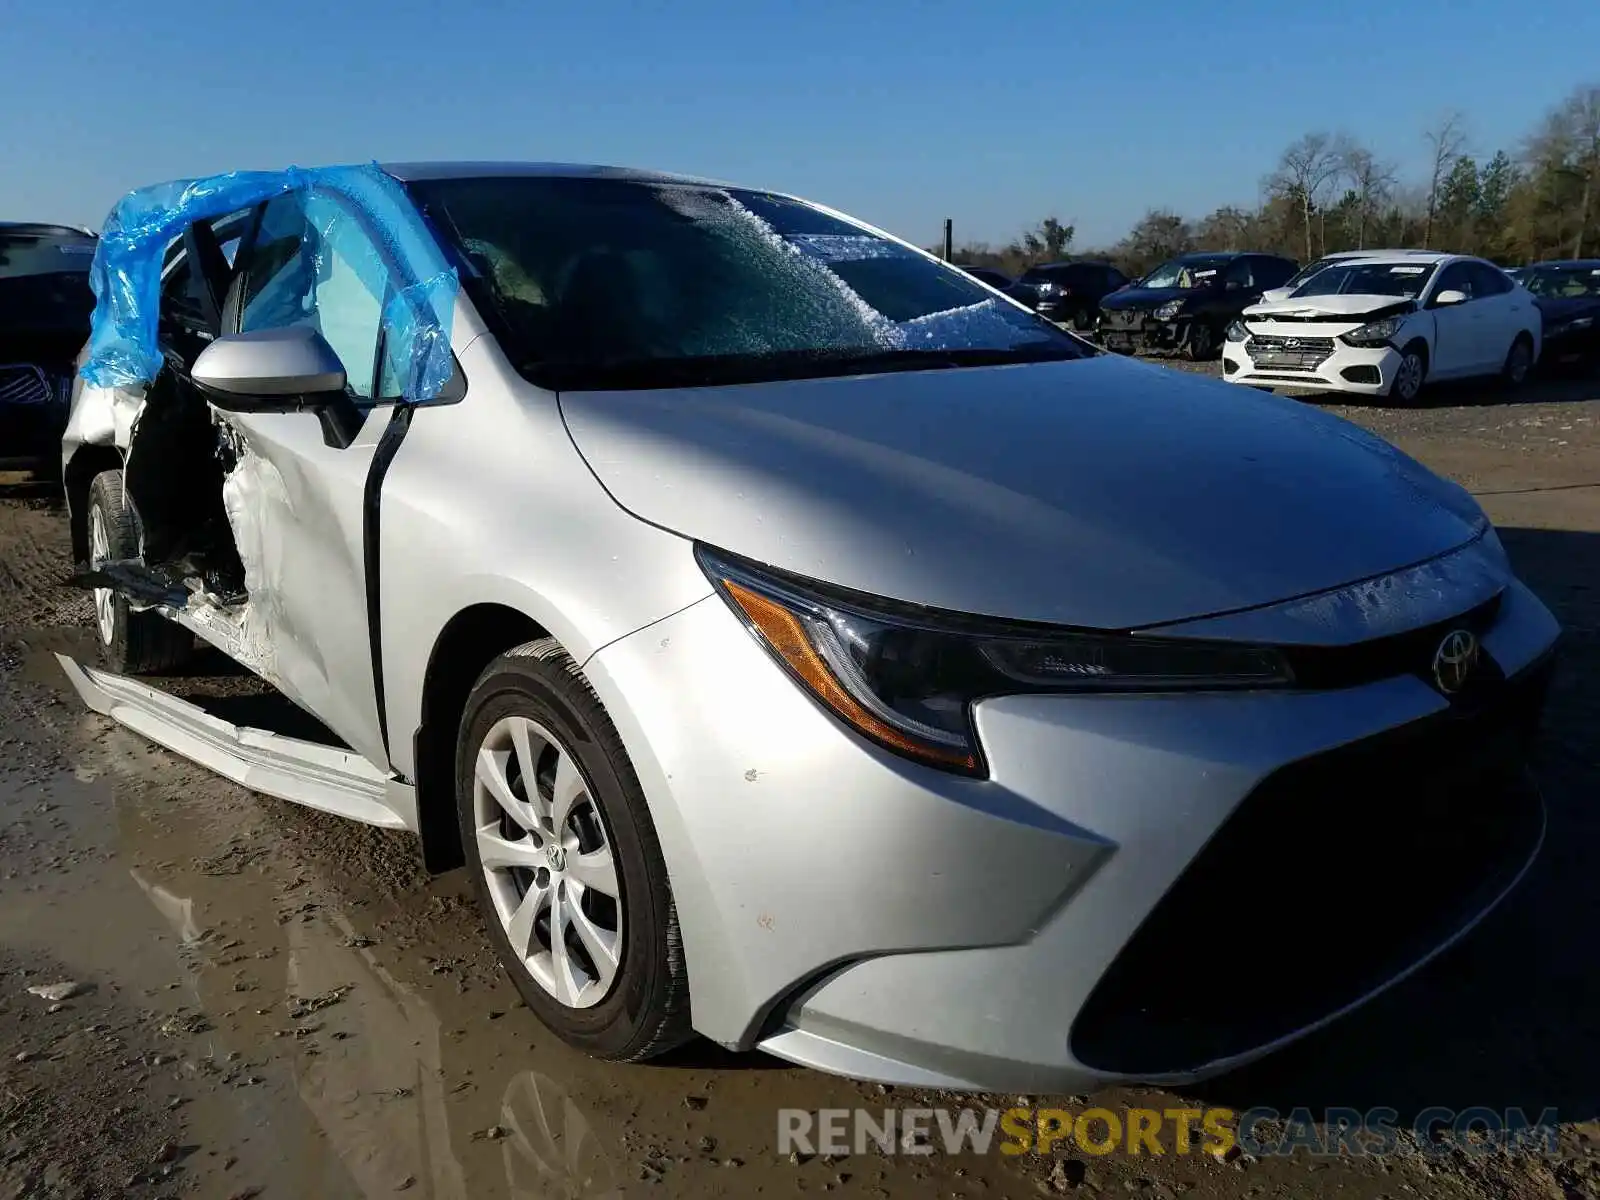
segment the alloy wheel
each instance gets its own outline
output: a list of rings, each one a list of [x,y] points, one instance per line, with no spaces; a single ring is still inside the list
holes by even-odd
[[[623,898],[610,833],[572,754],[545,728],[527,717],[507,716],[494,724],[483,739],[474,766],[473,813],[477,850],[492,904],[512,947],[538,985],[566,1008],[585,1009],[602,1002],[615,982],[624,944]]]
[[[1395,398],[1407,403],[1413,401],[1420,392],[1422,383],[1424,369],[1421,357],[1414,352],[1407,352],[1403,356],[1397,370],[1391,391]]]
[[[102,510],[96,505],[91,507],[88,514],[90,543],[90,567],[97,570],[110,559],[109,539]],[[98,587],[92,590],[97,628],[102,644],[110,646],[114,638],[115,630],[113,593],[110,588]]]

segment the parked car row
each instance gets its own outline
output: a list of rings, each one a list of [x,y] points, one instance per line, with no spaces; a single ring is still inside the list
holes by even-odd
[[[1380,396],[1411,404],[1428,382],[1498,374],[1511,387],[1522,383],[1538,363],[1560,368],[1600,366],[1600,260],[1551,261],[1509,271],[1477,257],[1411,249],[1372,249],[1331,253],[1303,267],[1282,256],[1243,252],[1201,252],[1178,256],[1130,284],[1114,267],[1098,262],[1058,263],[1030,268],[1018,282],[983,267],[966,269],[1042,314],[1122,353],[1180,352],[1199,362],[1221,355],[1225,377],[1234,383]]]
[[[643,1060],[691,1037],[898,1085],[1079,1092],[1111,1080],[1193,1078],[1238,1066],[1355,1008],[1461,937],[1521,879],[1544,837],[1543,803],[1521,772],[1546,689],[1558,624],[1515,574],[1472,496],[1334,414],[1127,362],[879,230],[789,195],[605,167],[398,164],[206,180],[129,196],[94,266],[101,296],[63,450],[72,542],[110,672],[62,660],[86,703],[204,765],[289,800],[417,835],[429,870],[466,866],[496,953],[531,1010],[562,1039],[601,1058]],[[1101,332],[1196,350],[1295,265],[1273,255],[1187,255],[1099,299]],[[331,730],[326,745],[238,727],[133,675],[177,668],[199,636],[272,684]],[[1387,918],[1356,940],[1307,939],[1295,896],[1350,896]],[[1270,954],[1236,956],[1218,988],[1215,940],[1195,936],[1196,913],[1237,913]],[[1057,314],[1115,275],[1044,271]]]

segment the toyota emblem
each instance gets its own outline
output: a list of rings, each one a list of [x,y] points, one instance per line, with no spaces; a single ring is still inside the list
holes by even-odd
[[[1480,650],[1479,642],[1474,634],[1464,629],[1457,629],[1446,634],[1437,648],[1433,659],[1432,668],[1434,680],[1439,690],[1446,695],[1456,695],[1464,687],[1477,663]]]

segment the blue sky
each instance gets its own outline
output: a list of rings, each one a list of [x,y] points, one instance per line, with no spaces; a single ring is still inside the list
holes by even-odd
[[[1136,4],[882,0],[732,3],[497,0],[276,0],[115,4],[100,0],[5,0],[6,66],[0,84],[0,219],[68,220],[97,226],[121,192],[147,182],[245,167],[414,158],[506,158],[596,161],[674,170],[799,192],[929,245],[952,216],[959,240],[1003,241],[1049,212],[1078,225],[1080,245],[1111,242],[1149,205],[1198,215],[1224,202],[1255,203],[1259,182],[1286,143],[1309,129],[1345,129],[1415,174],[1423,165],[1422,129],[1452,108],[1467,114],[1473,151],[1512,148],[1541,115],[1579,83],[1600,81],[1600,4],[1593,0],[1409,0],[1403,5],[1151,0]]]

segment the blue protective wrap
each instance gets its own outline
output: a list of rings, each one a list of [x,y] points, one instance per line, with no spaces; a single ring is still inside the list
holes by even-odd
[[[153,380],[163,364],[157,330],[163,258],[167,247],[194,221],[212,219],[247,209],[286,192],[306,192],[306,220],[323,235],[316,244],[328,244],[328,235],[348,218],[349,208],[329,200],[337,196],[363,215],[366,237],[358,242],[367,252],[351,265],[364,286],[383,304],[387,372],[408,399],[425,400],[437,396],[453,372],[450,335],[458,284],[457,274],[399,182],[374,164],[230,173],[151,186],[128,193],[112,211],[101,235],[91,270],[91,285],[96,298],[88,357],[81,373],[87,384],[103,387],[142,387]]]

